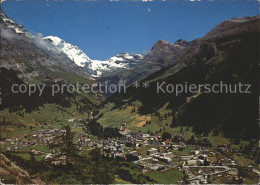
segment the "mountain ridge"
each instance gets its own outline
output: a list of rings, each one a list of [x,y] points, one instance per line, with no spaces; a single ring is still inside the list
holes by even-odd
[[[40,34],[33,34],[28,31],[21,25],[17,24],[13,21],[1,11],[1,19],[3,30],[2,38],[4,47],[6,45],[11,46],[10,39],[17,43],[22,42],[20,47],[15,50],[16,45],[13,45],[13,50],[18,54],[25,50],[30,55],[27,61],[22,61],[25,57],[15,55],[11,61],[6,60],[7,54],[11,55],[15,53],[6,53],[7,49],[1,50],[2,58],[4,59],[1,65],[3,67],[10,68],[15,68],[21,73],[18,75],[26,81],[34,81],[42,76],[46,79],[51,79],[56,82],[60,80],[65,82],[69,80],[67,79],[57,77],[53,78],[52,76],[56,76],[53,72],[57,70],[54,67],[61,65],[62,71],[58,72],[65,75],[63,70],[70,72],[72,72],[81,77],[108,83],[109,84],[113,83],[118,84],[123,82],[129,85],[136,81],[141,80],[154,72],[164,68],[177,62],[182,55],[189,47],[189,42],[180,40],[175,43],[171,44],[165,41],[157,41],[146,56],[132,53],[120,53],[106,60],[91,60],[78,46],[71,44],[56,36],[48,36],[44,37]],[[29,59],[37,52],[40,52],[42,56],[38,55],[37,61]],[[20,48],[30,46],[30,49],[24,49],[20,51]],[[21,61],[20,63],[16,62],[18,57]],[[39,63],[42,68],[44,69],[39,69]],[[32,50],[31,47],[37,47]],[[37,69],[31,66],[37,67]]]
[[[0,10],[1,34],[1,52],[0,54],[1,62],[0,66],[9,69],[11,68],[17,71],[18,76],[24,80],[28,82],[35,82],[52,83],[60,78],[62,81],[73,82],[77,79],[81,81],[91,81],[92,79],[88,73],[77,66],[74,62],[69,59],[66,55],[58,53],[56,49],[51,47],[48,43],[44,41],[41,34],[33,34],[25,29],[22,25],[17,24],[13,21]]]
[[[241,22],[224,21],[210,31],[211,35],[207,34],[204,37],[191,41],[191,46],[178,62],[143,79],[140,83],[147,81],[150,82],[148,88],[136,88],[133,86],[128,87],[126,94],[115,94],[108,98],[104,104],[109,103],[114,103],[116,108],[120,109],[125,106],[133,104],[133,102],[139,101],[141,105],[138,109],[138,113],[142,115],[157,114],[158,110],[168,103],[167,108],[172,110],[172,116],[173,120],[171,124],[173,127],[180,126],[193,126],[195,133],[208,135],[214,129],[219,129],[215,132],[223,132],[226,137],[232,137],[233,139],[258,138],[256,131],[256,126],[259,88],[259,76],[257,72],[259,68],[259,16],[250,17],[250,21]],[[175,85],[187,82],[187,84],[214,84],[220,82],[231,84],[244,83],[251,84],[252,90],[252,94],[234,94],[190,93],[182,93],[178,95],[166,93],[156,93],[157,83],[162,83]],[[224,32],[218,31],[223,25],[230,28],[228,32]]]
[[[136,64],[142,60],[143,56],[139,54],[121,53],[118,54],[106,60],[99,60],[91,59],[77,46],[69,43],[56,36],[47,36],[43,39],[49,41],[60,53],[64,53],[66,55],[79,66],[86,70],[93,77],[101,77],[106,75],[109,73],[122,68],[129,69],[133,68]]]

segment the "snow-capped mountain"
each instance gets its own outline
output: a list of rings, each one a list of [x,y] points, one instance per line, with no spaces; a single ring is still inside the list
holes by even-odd
[[[100,77],[119,69],[131,69],[137,64],[142,61],[143,57],[142,55],[138,54],[120,53],[115,56],[103,61],[99,60],[91,60],[81,49],[76,46],[66,42],[58,37],[54,36],[48,36],[43,38],[45,39],[43,40],[49,41],[58,51],[63,53],[65,54],[80,67],[84,67],[89,74],[90,74],[94,77]]]
[[[143,56],[139,54],[120,53],[115,56],[103,61],[97,60],[91,60],[91,62],[90,63],[86,63],[86,66],[85,66],[88,70],[88,72],[94,76],[98,76],[97,77],[108,75],[107,74],[119,69],[131,69],[133,68],[142,61],[143,57]]]
[[[143,60],[143,56],[138,54],[120,53],[115,56],[103,61],[99,60],[93,60],[88,57],[80,48],[74,45],[67,42],[56,36],[50,36],[44,37],[40,34],[34,34],[28,31],[21,25],[16,23],[7,16],[1,11],[0,12],[1,30],[1,34],[3,37],[11,39],[18,38],[18,36],[23,37],[30,40],[29,42],[33,43],[37,47],[42,50],[51,55],[57,56],[61,56],[63,55],[72,61],[83,70],[89,74],[93,77],[102,77],[111,74],[115,71],[121,69],[130,69],[134,68],[136,64],[138,64]]]
[[[7,25],[7,27],[13,30],[18,34],[21,34],[26,32],[23,26],[19,24],[16,23],[9,18],[2,12],[0,12],[1,21],[3,21],[3,24]]]
[[[0,56],[1,58],[0,66],[9,69],[15,69],[18,73],[18,77],[27,82],[34,81],[45,83],[52,83],[60,79],[65,82],[69,82],[75,79],[80,79],[84,78],[93,80],[88,73],[81,67],[77,65],[68,57],[63,53],[59,52],[59,50],[51,43],[46,41],[41,34],[36,34],[32,33],[24,28],[23,25],[16,23],[8,17],[5,13],[0,10],[1,48]],[[64,75],[64,78],[61,78],[62,74]]]
[[[90,62],[90,58],[81,50],[76,46],[66,42],[58,37],[54,36],[48,36],[43,38],[45,39],[43,40],[47,40],[49,41],[56,47],[58,51],[62,52],[68,56],[71,60],[75,62],[78,66],[83,67],[86,65],[84,64]]]

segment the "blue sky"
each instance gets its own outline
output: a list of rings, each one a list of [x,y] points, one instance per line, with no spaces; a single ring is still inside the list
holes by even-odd
[[[256,15],[259,13],[257,1],[203,1],[198,2],[180,1],[168,1],[140,2],[126,1],[114,2],[100,1],[96,2],[78,1],[52,1],[30,0],[18,1],[8,0],[2,4],[2,8],[7,15],[15,21],[23,25],[29,30],[35,33],[41,33],[45,36],[52,35],[57,36],[68,42],[78,46],[92,59],[98,59],[103,60],[115,55],[120,52],[145,53],[150,50],[154,43],[160,39],[165,40],[172,43],[179,39],[192,40],[201,37],[221,22],[234,17],[249,16]]]

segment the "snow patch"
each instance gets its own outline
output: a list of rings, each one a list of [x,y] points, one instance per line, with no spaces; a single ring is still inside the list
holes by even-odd
[[[250,21],[246,18],[242,17],[237,17],[239,18],[235,18],[228,20],[231,22],[237,22],[238,23]]]
[[[95,77],[99,77],[109,72],[111,72],[118,69],[128,69],[132,68],[132,67],[143,59],[143,56],[139,54],[121,53],[120,53],[115,56],[103,61],[101,60],[93,60],[88,57],[81,49],[76,46],[66,42],[58,37],[54,36],[48,36],[43,38],[46,40],[49,40],[52,45],[60,52],[64,53],[65,54],[80,67],[84,67],[91,76]]]
[[[2,17],[3,15],[2,20],[4,21],[5,24],[6,22],[7,27],[14,30],[15,32],[19,34],[24,33],[26,32],[22,29],[24,27],[21,25],[16,24],[15,22],[8,18],[4,16],[4,14],[1,14]]]
[[[71,60],[75,62],[78,66],[83,67],[86,65],[84,64],[90,61],[90,58],[81,50],[78,47],[66,42],[58,37],[54,36],[48,36],[43,38],[46,40],[50,40],[53,45],[61,52],[62,52],[68,56]]]

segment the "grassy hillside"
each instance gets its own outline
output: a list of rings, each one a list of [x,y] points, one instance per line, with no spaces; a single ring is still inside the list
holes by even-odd
[[[161,108],[165,106],[169,111],[173,121],[170,123],[173,127],[182,125],[194,127],[194,131],[199,134],[208,134],[213,130],[224,133],[226,137],[233,137],[233,139],[248,139],[257,137],[256,129],[256,125],[258,101],[258,84],[259,80],[257,72],[258,67],[257,63],[258,57],[258,43],[256,39],[259,35],[256,29],[244,34],[235,34],[207,40],[200,40],[194,44],[190,51],[186,53],[180,61],[179,67],[175,65],[162,71],[158,72],[143,80],[144,81],[150,81],[149,88],[139,88],[129,87],[126,94],[116,94],[107,99],[107,103],[111,102],[116,105],[113,111],[118,112],[118,110],[125,108],[126,112],[117,115],[124,115],[128,114],[132,107],[126,108],[136,102],[140,102],[140,106],[136,108],[138,116],[151,116],[152,123],[154,119],[152,114],[157,115]],[[240,83],[251,85],[251,94],[229,93],[222,93],[217,94],[213,93],[182,93],[177,96],[173,93],[156,93],[157,83],[175,84],[209,84],[211,85],[218,84],[222,81],[224,83],[234,85]],[[115,113],[106,113],[100,121],[105,122],[107,116],[111,114],[111,117],[117,117]],[[132,125],[133,120],[126,120]],[[158,126],[163,126],[161,119]],[[135,115],[130,115],[132,119]],[[116,120],[110,120],[116,123]],[[134,122],[138,122],[135,118]]]
[[[141,102],[137,101],[130,103],[129,105],[127,104],[119,108],[115,108],[114,104],[109,103],[104,106],[100,111],[100,114],[104,115],[97,121],[106,126],[115,126],[119,127],[122,123],[126,123],[128,128],[135,131],[140,131],[144,133],[150,132],[155,133],[155,132],[159,132],[160,129],[169,129],[172,122],[171,110],[166,108],[168,104],[169,103],[166,104],[160,109],[155,113],[143,115],[138,113],[138,109],[142,106]]]
[[[1,129],[1,136],[8,138],[17,137],[21,137],[32,132],[40,129],[55,128],[59,128],[66,124],[70,124],[71,126],[75,123],[77,123],[77,120],[89,118],[87,113],[79,113],[76,109],[75,104],[68,108],[64,108],[56,104],[45,104],[39,107],[38,109],[28,113],[24,109],[22,110],[13,112],[9,112],[9,109],[7,108],[1,111],[1,119],[2,124]],[[75,120],[73,123],[71,120]]]
[[[2,154],[0,154],[0,166],[1,172],[0,174],[1,182],[8,184],[44,184],[44,182],[39,179],[33,179],[30,177],[28,172],[16,165],[5,156]]]
[[[28,93],[18,93],[16,94],[11,91],[11,86],[14,84],[25,84],[22,80],[18,78],[14,71],[1,68],[0,72],[2,89],[1,90],[1,96],[2,100],[1,109],[1,138],[22,137],[36,130],[50,128],[59,128],[66,124],[72,124],[79,123],[80,120],[88,119],[97,108],[95,107],[103,101],[103,95],[96,93],[90,93],[86,94],[82,93],[68,93],[67,91],[57,93],[54,97],[51,94],[51,87],[46,86],[41,96],[36,93],[30,96]]]

